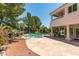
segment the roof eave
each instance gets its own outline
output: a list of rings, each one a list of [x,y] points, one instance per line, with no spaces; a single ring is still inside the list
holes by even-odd
[[[64,4],[55,10],[48,14],[51,15],[53,14],[51,13],[53,13],[64,6],[64,5],[68,4],[66,3]]]

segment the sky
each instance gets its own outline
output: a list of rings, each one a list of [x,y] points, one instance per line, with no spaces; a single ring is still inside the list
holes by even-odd
[[[25,9],[24,13],[20,16],[23,17],[27,16],[27,12],[29,12],[34,16],[38,16],[40,19],[42,23],[42,25],[47,26],[45,27],[49,27],[50,26],[51,16],[48,14],[50,13],[64,4],[61,3],[29,3],[25,4],[26,11]]]

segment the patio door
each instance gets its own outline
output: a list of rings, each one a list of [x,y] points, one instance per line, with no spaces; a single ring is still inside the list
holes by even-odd
[[[79,28],[76,28],[76,38],[79,38]]]

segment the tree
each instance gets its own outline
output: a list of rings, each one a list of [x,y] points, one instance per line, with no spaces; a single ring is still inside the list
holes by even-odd
[[[0,6],[0,45],[3,45],[5,41],[9,41],[6,39],[9,39],[8,35],[12,30],[17,29],[18,29],[18,19],[17,21],[18,16],[19,16],[23,13],[25,9],[24,6],[26,4],[18,3],[20,4],[16,3],[1,3]],[[10,32],[10,30],[11,30],[11,31]]]
[[[31,22],[32,24],[31,18],[32,20],[32,16],[31,13],[28,12],[27,14],[27,18],[26,19],[27,23],[25,24],[27,24],[29,33],[31,32],[31,27],[32,29],[31,25],[32,26]]]
[[[27,18],[26,16],[24,21],[28,27],[28,31],[31,32],[37,32],[35,31],[40,32],[40,28],[41,24],[40,18],[37,16],[32,16],[31,13],[28,12],[27,14]]]
[[[39,32],[46,34],[50,33],[50,28],[48,28],[43,25],[41,27],[41,31]]]
[[[41,21],[40,20],[38,16],[32,16],[32,24],[35,31],[40,32]]]
[[[17,17],[23,13],[25,9],[24,6],[26,4],[23,4],[19,3],[21,4],[15,3],[4,3],[0,4],[1,9],[0,7],[0,20],[2,21],[0,21],[2,25],[3,19],[4,21],[6,17],[6,21],[7,20],[5,24],[8,23],[9,25],[13,25],[14,24]]]

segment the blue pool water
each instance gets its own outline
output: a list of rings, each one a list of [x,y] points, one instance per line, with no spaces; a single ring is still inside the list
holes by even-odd
[[[32,38],[39,38],[43,36],[43,34],[26,34],[25,37],[29,39]]]

